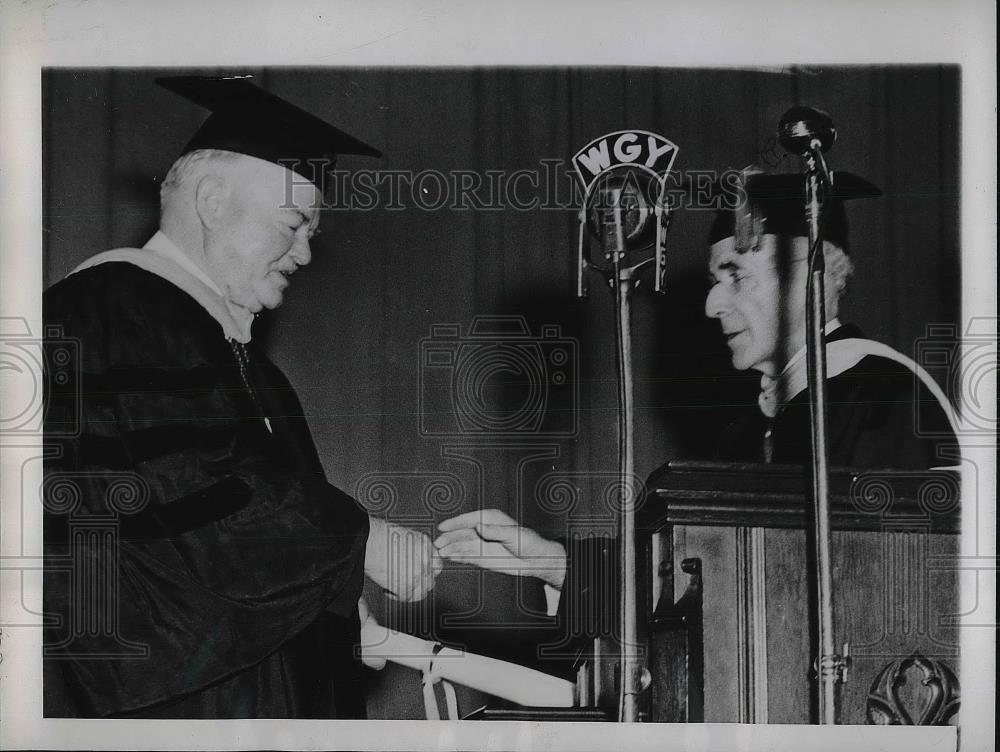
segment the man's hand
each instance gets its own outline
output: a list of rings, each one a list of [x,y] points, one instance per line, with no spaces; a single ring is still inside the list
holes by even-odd
[[[438,527],[442,534],[433,542],[441,557],[516,576],[535,576],[558,590],[562,588],[566,571],[566,550],[560,543],[544,538],[531,529],[521,526],[500,510],[490,509],[466,513],[440,523]]]
[[[412,602],[422,600],[433,589],[435,579],[442,567],[442,563],[429,537],[417,531],[372,517],[370,521],[370,531],[366,549],[365,574],[397,600]]]

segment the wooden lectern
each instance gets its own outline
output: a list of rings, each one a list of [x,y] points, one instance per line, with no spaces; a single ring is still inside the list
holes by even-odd
[[[651,683],[644,697],[643,717],[648,720],[765,723],[815,723],[815,682],[810,679],[815,656],[814,577],[807,469],[791,466],[675,462],[666,465],[649,478],[647,495],[638,515],[642,612]],[[850,660],[846,683],[841,688],[841,723],[946,724],[958,711],[958,585],[959,478],[954,471],[834,470],[831,474],[835,635],[839,647],[846,643]]]

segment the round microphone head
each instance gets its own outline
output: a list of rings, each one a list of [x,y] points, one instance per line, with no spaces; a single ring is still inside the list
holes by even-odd
[[[778,138],[783,147],[791,153],[801,155],[809,152],[814,141],[818,141],[822,152],[826,152],[836,140],[836,130],[830,115],[818,109],[802,106],[797,106],[788,110],[778,122]]]
[[[625,250],[638,250],[649,246],[655,236],[655,209],[658,198],[658,184],[649,174],[638,168],[630,167],[619,169],[606,173],[597,180],[591,190],[586,203],[586,213],[588,225],[593,236],[604,241],[614,238],[615,208],[617,204],[625,243]]]

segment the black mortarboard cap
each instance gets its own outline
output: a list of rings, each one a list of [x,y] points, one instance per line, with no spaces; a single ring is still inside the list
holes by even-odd
[[[251,76],[220,77],[176,76],[155,79],[158,84],[211,111],[210,115],[184,148],[181,155],[200,149],[218,149],[248,155],[281,165],[296,172],[314,183],[323,191],[327,176],[334,170],[338,154],[350,154],[381,157],[380,151],[315,116],[254,84]]]
[[[801,173],[769,174],[749,170],[744,172],[742,183],[746,200],[736,207],[719,210],[714,219],[709,238],[709,244],[735,235],[741,248],[745,249],[753,246],[761,234],[774,234],[792,236],[808,236],[808,227],[805,209],[805,179]],[[822,237],[848,251],[848,225],[843,201],[880,196],[882,191],[868,181],[849,172],[836,171],[831,174],[832,188],[824,203]],[[732,183],[727,186],[732,193]]]

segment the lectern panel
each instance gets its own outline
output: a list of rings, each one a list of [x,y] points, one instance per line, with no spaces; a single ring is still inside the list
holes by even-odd
[[[813,676],[816,633],[815,560],[808,506],[800,469],[713,465],[683,465],[671,475],[653,476],[659,482],[647,500],[644,533],[659,535],[663,556],[673,563],[674,578],[663,590],[669,596],[683,588],[680,562],[697,558],[702,573],[704,677],[704,719],[710,722],[815,723],[816,682]],[[839,649],[846,643],[850,660],[847,681],[840,688],[840,723],[947,723],[958,709],[958,648],[957,615],[959,611],[957,478],[951,473],[840,472],[834,476],[833,586],[834,634]],[[661,602],[656,612],[669,612]],[[656,720],[673,720],[654,713]]]
[[[764,564],[763,603],[756,602],[751,583],[740,574],[738,551],[742,528],[686,526],[675,540],[674,561],[699,557],[703,565],[704,683],[705,721],[710,722],[808,723],[814,699],[811,675],[811,588],[805,530],[764,530],[762,555]],[[912,531],[834,533],[835,632],[839,641],[848,643],[851,666],[842,693],[842,723],[866,723],[868,690],[882,669],[915,653],[943,661],[956,672],[958,664],[958,636],[954,623],[958,608],[958,574],[954,567],[958,541],[955,536]],[[920,683],[916,674],[899,691],[909,696]],[[764,614],[764,624],[754,623],[755,614]]]

